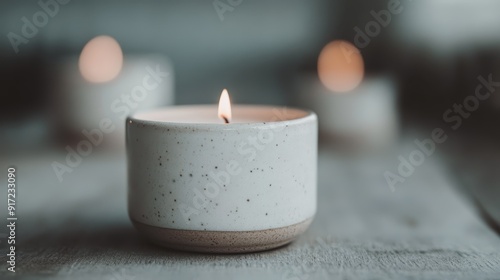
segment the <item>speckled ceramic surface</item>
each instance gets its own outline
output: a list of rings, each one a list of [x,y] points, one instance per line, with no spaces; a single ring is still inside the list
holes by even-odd
[[[137,114],[127,119],[127,143],[129,178],[129,215],[134,222],[158,228],[180,230],[222,232],[247,232],[282,228],[302,223],[314,217],[316,207],[317,120],[315,114],[301,110],[260,106],[233,106],[233,123],[223,124],[216,118],[217,110],[216,106],[198,105],[167,108]]]

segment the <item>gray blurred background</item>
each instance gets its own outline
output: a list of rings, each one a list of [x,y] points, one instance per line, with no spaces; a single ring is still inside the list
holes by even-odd
[[[173,63],[175,74],[175,99],[177,104],[204,103],[216,103],[221,88],[229,88],[235,103],[290,104],[293,96],[293,81],[301,71],[315,71],[315,64],[321,48],[331,40],[341,39],[353,42],[356,34],[354,27],[363,28],[373,17],[370,12],[387,8],[388,1],[278,1],[233,1],[238,5],[220,15],[211,1],[79,1],[73,0],[60,8],[27,44],[21,44],[17,55],[7,37],[8,32],[21,33],[22,17],[31,18],[40,8],[36,1],[3,1],[0,5],[0,74],[2,101],[0,105],[0,132],[4,150],[23,149],[51,141],[50,124],[47,114],[49,109],[50,83],[58,80],[48,70],[59,57],[79,54],[86,42],[98,35],[112,35],[121,45],[125,55],[151,53],[160,53],[169,57]],[[441,114],[455,102],[460,101],[474,90],[477,75],[499,72],[500,19],[497,15],[500,3],[492,0],[468,1],[435,1],[425,0],[417,1],[401,0],[402,12],[392,16],[390,24],[379,32],[361,52],[365,61],[366,74],[390,73],[396,78],[398,107],[403,121],[410,119],[441,121]],[[500,99],[496,97],[489,99],[465,125],[471,128],[481,128],[489,136],[498,135],[498,129],[494,129],[499,119]]]
[[[123,85],[120,89],[73,82],[79,79],[77,60],[87,42],[99,35],[110,35],[121,45],[126,63],[133,57],[170,67],[171,82],[159,92],[173,99],[150,102],[154,106],[207,103],[216,104],[223,87],[228,89],[233,103],[289,105],[318,111],[320,127],[318,221],[302,242],[276,254],[290,251],[298,260],[283,268],[288,270],[300,263],[313,264],[334,252],[338,253],[339,271],[361,271],[373,279],[370,266],[381,263],[375,270],[384,273],[396,267],[408,267],[409,279],[421,278],[418,272],[428,270],[437,278],[447,269],[451,280],[475,263],[470,275],[499,264],[500,201],[500,94],[497,89],[469,115],[462,117],[460,129],[453,130],[443,117],[445,112],[473,96],[481,76],[500,82],[500,1],[492,0],[308,0],[278,0],[262,1],[240,0],[191,1],[73,0],[63,5],[64,0],[41,0],[45,3],[58,3],[58,11],[29,39],[15,50],[8,34],[22,34],[24,16],[30,21],[43,10],[37,1],[0,1],[0,153],[1,179],[10,165],[20,169],[21,212],[27,226],[24,235],[33,238],[28,249],[33,261],[32,271],[58,271],[57,261],[46,257],[60,255],[69,272],[87,267],[79,262],[80,255],[89,256],[88,269],[93,270],[97,259],[107,268],[119,249],[124,258],[115,262],[128,267],[131,255],[142,253],[148,266],[154,258],[170,274],[164,251],[152,256],[148,248],[129,241],[137,239],[126,216],[126,164],[122,130],[117,134],[119,139],[97,147],[74,172],[65,174],[64,182],[58,180],[51,165],[55,161],[64,163],[68,147],[74,148],[83,137],[80,130],[96,128],[96,124],[81,125],[108,115],[110,98],[129,93],[135,82],[119,79],[109,83]],[[346,95],[327,92],[318,81],[317,64],[321,50],[332,40],[344,40],[357,46],[364,61],[364,79],[359,87]],[[415,148],[414,140],[428,138],[436,126],[446,131],[449,140],[437,146],[437,153],[394,193],[387,187],[384,170],[396,171],[400,155],[406,158]],[[275,266],[276,257],[270,253],[260,266],[238,259],[229,265],[257,267]],[[399,10],[384,27],[375,17],[392,6]],[[344,252],[358,252],[364,246],[371,259],[363,255],[350,264],[343,262]],[[315,239],[334,236],[324,255],[317,255]],[[374,35],[364,39],[365,46],[359,47],[359,30],[369,34],[374,22],[378,27]],[[213,266],[212,259],[202,257],[199,263],[217,269],[227,264]],[[379,235],[389,240],[375,255]],[[476,258],[483,241],[494,253],[488,251]],[[339,139],[354,145],[345,155]],[[184,256],[173,255],[173,260],[184,259],[189,268],[194,262]],[[344,230],[350,234],[345,234],[346,246],[335,230]],[[350,238],[358,234],[372,234],[378,238]],[[65,249],[66,244],[77,244],[82,251]],[[484,221],[489,224],[488,237],[482,234]],[[474,211],[481,213],[481,222],[475,221]],[[97,258],[92,251],[109,253]],[[400,248],[394,245],[395,240],[402,240]],[[79,233],[94,230],[88,237]],[[68,85],[65,92],[60,92],[61,85]],[[463,204],[462,193],[470,203]],[[162,59],[146,60],[151,55]],[[311,85],[303,81],[313,77]],[[362,147],[368,142],[369,153]]]

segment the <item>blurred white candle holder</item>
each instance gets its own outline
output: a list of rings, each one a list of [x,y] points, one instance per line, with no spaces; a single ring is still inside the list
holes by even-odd
[[[111,146],[123,148],[125,143],[125,128],[124,121],[128,115],[140,110],[174,104],[174,74],[172,64],[168,58],[160,54],[145,54],[143,55],[125,55],[121,71],[117,77],[111,81],[103,83],[93,83],[84,79],[79,69],[77,56],[60,59],[55,66],[56,73],[54,82],[53,103],[54,107],[53,113],[59,128],[68,133],[79,138],[85,137],[82,133],[83,129],[87,130],[98,129],[101,121],[106,118],[110,119],[115,128],[113,132],[104,135],[104,146]],[[151,73],[159,71],[166,74]]]
[[[388,76],[366,77],[359,86],[350,91],[340,93],[332,92],[323,85],[316,75],[310,74],[300,76],[297,80],[295,101],[302,106],[316,112],[318,116],[320,137],[323,143],[333,144],[343,150],[372,150],[391,146],[398,138],[399,125],[396,100],[396,88],[392,79]]]

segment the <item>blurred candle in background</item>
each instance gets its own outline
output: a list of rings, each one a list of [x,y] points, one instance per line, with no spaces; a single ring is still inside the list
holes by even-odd
[[[389,76],[364,76],[364,61],[358,49],[350,43],[345,41],[333,41],[325,46],[318,57],[317,74],[302,74],[297,80],[297,89],[296,102],[316,112],[319,119],[319,127],[321,140],[334,144],[337,148],[349,150],[365,150],[381,148],[390,146],[398,137],[398,121],[395,84]]]
[[[116,40],[108,36],[98,36],[91,40],[84,46],[80,56],[68,57],[58,60],[55,66],[54,98],[52,103],[55,107],[53,111],[59,134],[66,138],[70,137],[74,140],[84,139],[86,137],[82,130],[88,131],[99,128],[102,120],[109,119],[114,128],[112,132],[104,133],[103,146],[124,148],[124,125],[125,119],[128,115],[139,110],[174,104],[174,75],[171,63],[163,54],[136,54],[123,56],[120,46]]]

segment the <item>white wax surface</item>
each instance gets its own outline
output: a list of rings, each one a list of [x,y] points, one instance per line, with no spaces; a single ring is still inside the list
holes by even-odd
[[[185,106],[178,106],[166,107],[149,111],[139,112],[133,115],[132,119],[147,121],[171,123],[188,123],[211,124],[224,124],[224,121],[219,118],[217,114],[218,107],[215,105],[187,105]],[[256,123],[269,122],[288,121],[302,118],[310,114],[309,112],[297,109],[291,108],[256,105],[232,105],[232,119],[229,125],[233,124]]]

